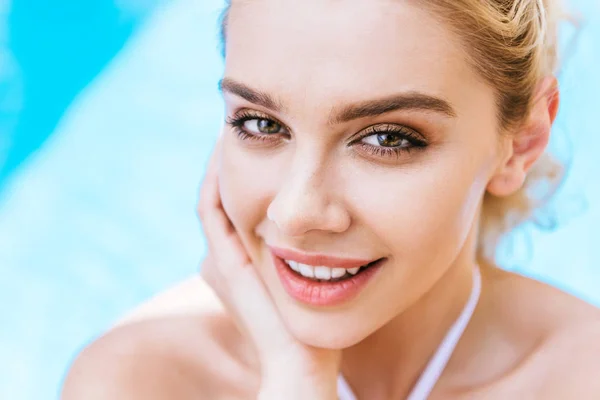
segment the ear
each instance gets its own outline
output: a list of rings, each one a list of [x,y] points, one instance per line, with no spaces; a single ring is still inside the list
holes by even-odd
[[[498,197],[511,195],[520,189],[524,184],[527,174],[532,166],[544,152],[548,144],[552,125],[557,115],[559,104],[559,93],[557,79],[552,76],[543,79],[538,85],[530,113],[519,129],[506,138],[507,152],[488,184],[487,191]]]

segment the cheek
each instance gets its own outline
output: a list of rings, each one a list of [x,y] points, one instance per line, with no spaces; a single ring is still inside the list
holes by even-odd
[[[456,255],[472,226],[485,185],[485,179],[479,178],[479,169],[471,162],[466,162],[455,152],[448,151],[446,155],[437,153],[435,162],[424,163],[420,166],[412,166],[404,170],[388,171],[378,174],[366,175],[357,170],[354,175],[353,199],[353,207],[362,220],[388,248],[391,254],[410,265],[419,265],[435,263],[442,259],[446,261]]]
[[[269,157],[264,157],[242,150],[231,135],[226,133],[223,141],[223,150],[219,174],[219,186],[222,204],[225,211],[247,249],[253,254],[256,250],[256,229],[260,227],[266,216],[266,212],[277,184],[280,178],[277,172],[281,170],[272,166],[278,162]]]

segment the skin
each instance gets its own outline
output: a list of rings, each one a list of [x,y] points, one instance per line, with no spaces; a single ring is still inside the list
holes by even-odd
[[[510,195],[522,186],[530,166],[544,152],[558,105],[556,82],[551,76],[540,80],[533,109],[518,131],[501,135],[496,113],[495,91],[470,68],[460,41],[433,16],[407,2],[362,0],[336,1],[302,1],[259,0],[234,3],[230,14],[223,92],[228,122],[244,113],[246,135],[240,136],[233,125],[226,123],[203,191],[200,211],[212,254],[203,267],[203,276],[173,289],[145,306],[124,324],[82,352],[66,381],[63,399],[173,398],[335,398],[335,377],[341,370],[360,399],[402,398],[407,395],[443,336],[460,313],[470,293],[482,199],[486,190],[498,196]],[[544,284],[482,264],[483,291],[475,313],[430,398],[598,398],[600,390],[595,378],[600,364],[600,317],[597,309]],[[378,274],[354,300],[337,307],[308,307],[292,299],[283,289],[272,263],[267,245],[346,257],[388,260]],[[405,150],[383,156],[376,136],[363,135],[371,128],[395,129],[414,138],[408,141],[392,136]],[[413,106],[353,119],[358,105],[400,97]],[[270,119],[270,133],[259,132],[256,119]],[[414,100],[415,93],[437,99],[424,105]],[[297,393],[307,386],[317,391]],[[298,389],[284,394],[285,387]]]

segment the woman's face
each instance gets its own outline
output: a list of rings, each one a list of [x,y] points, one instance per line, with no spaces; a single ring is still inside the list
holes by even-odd
[[[358,342],[397,316],[424,294],[465,252],[467,239],[473,236],[484,191],[501,158],[494,93],[469,66],[459,40],[433,16],[405,1],[368,0],[234,1],[229,17],[225,74],[222,86],[228,123],[224,127],[220,181],[223,206],[237,230],[289,329],[300,339],[315,346],[343,348]],[[271,257],[271,247],[295,250],[304,253],[373,260],[383,259],[375,272],[353,297],[334,303],[301,301],[289,294]]]

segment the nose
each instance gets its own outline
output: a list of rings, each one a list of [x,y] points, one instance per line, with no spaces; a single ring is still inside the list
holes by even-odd
[[[348,211],[335,195],[333,185],[328,185],[324,171],[315,170],[311,171],[298,171],[290,175],[274,197],[267,210],[267,216],[278,228],[285,235],[291,237],[301,236],[311,231],[317,231],[333,233],[340,233],[345,231],[350,227],[351,219]]]

